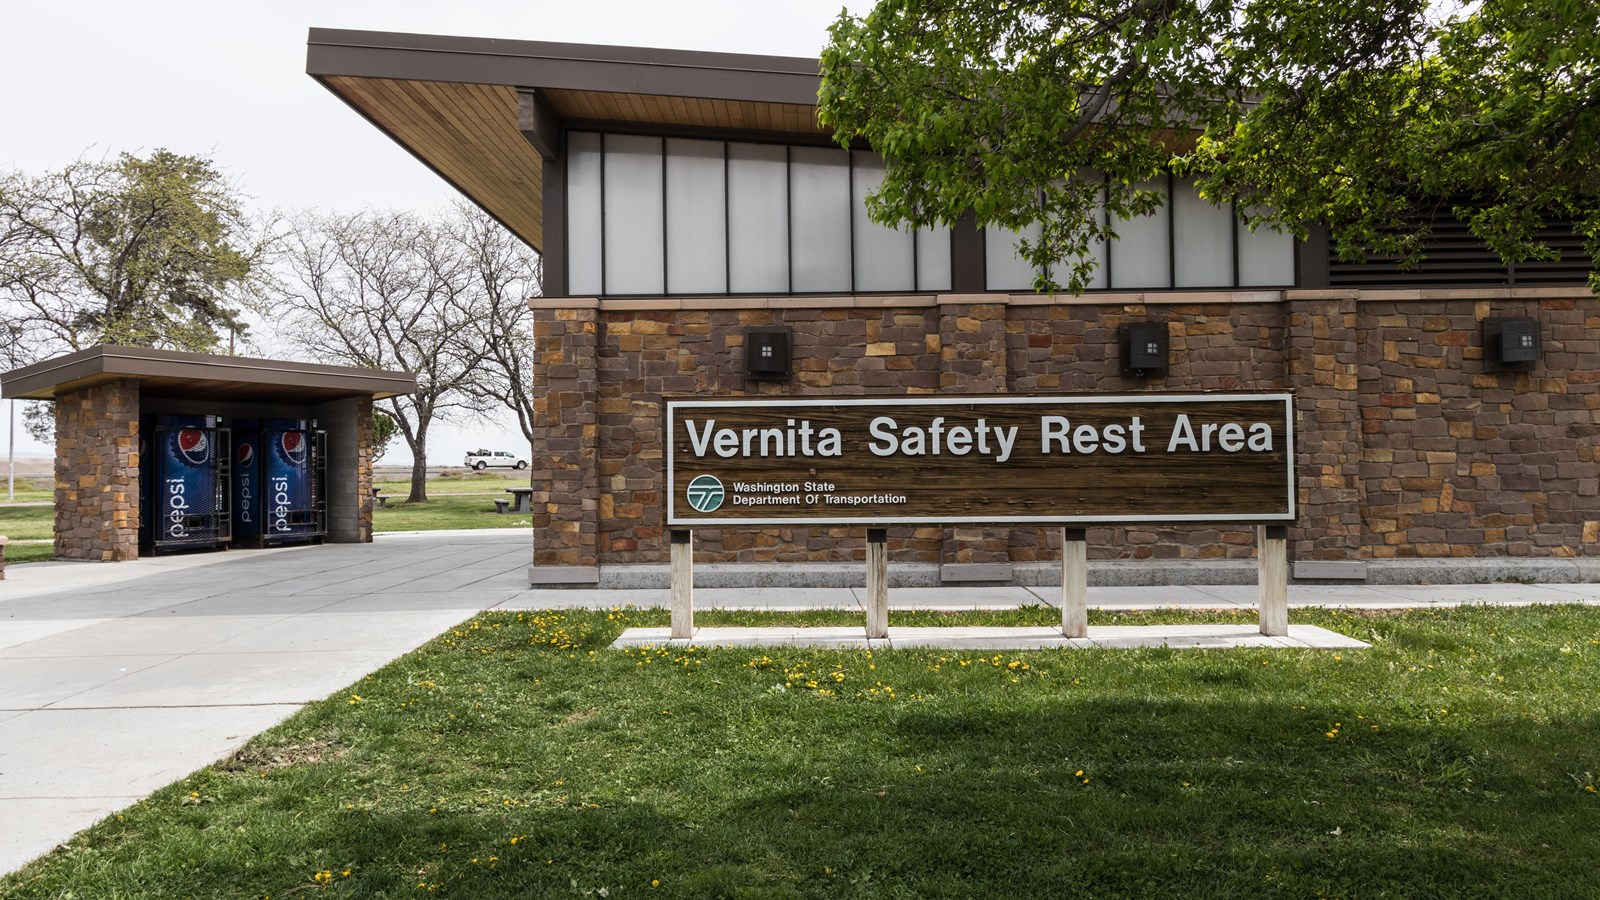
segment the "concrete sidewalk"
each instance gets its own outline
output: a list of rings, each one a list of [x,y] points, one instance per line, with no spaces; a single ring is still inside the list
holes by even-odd
[[[163,557],[122,564],[42,563],[9,567],[0,588],[0,823],[0,872],[13,870],[94,821],[225,755],[304,705],[337,691],[484,608],[538,609],[666,606],[667,590],[604,591],[530,590],[526,583],[530,536],[524,529],[383,535],[371,545],[334,545]],[[1498,585],[1291,587],[1291,605],[1370,608],[1436,607],[1468,603],[1600,603],[1600,584]],[[1144,609],[1165,607],[1254,608],[1254,586],[1090,587],[1089,603],[1100,608]],[[1055,588],[897,588],[890,593],[891,609],[976,609],[1056,604]],[[864,588],[696,590],[697,607],[761,609],[862,608]]]

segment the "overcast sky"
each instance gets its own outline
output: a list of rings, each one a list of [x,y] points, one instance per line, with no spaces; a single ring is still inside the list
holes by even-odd
[[[80,155],[163,149],[210,156],[234,178],[257,209],[394,207],[429,211],[440,207],[455,195],[450,187],[304,74],[307,29],[322,27],[816,57],[841,6],[862,15],[873,3],[832,0],[527,0],[513,2],[386,0],[250,3],[78,0],[56,3],[0,1],[0,166],[38,173],[59,167]],[[519,431],[470,425],[430,435],[430,462],[454,465],[467,446],[522,447]],[[18,428],[17,452],[50,453],[27,439]],[[385,456],[384,463],[409,462],[402,448]]]

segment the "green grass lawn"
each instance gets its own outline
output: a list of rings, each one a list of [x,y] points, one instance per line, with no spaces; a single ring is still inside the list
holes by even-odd
[[[486,613],[264,734],[234,757],[171,786],[94,827],[38,863],[0,880],[1,897],[603,897],[1594,897],[1600,846],[1600,608],[1471,608],[1369,616],[1298,610],[1293,617],[1372,641],[1372,650],[946,652],[699,649],[606,650],[624,624],[666,625],[666,613]],[[860,623],[860,616],[701,613],[702,624]],[[930,614],[896,616],[904,624],[991,622],[993,616]],[[1122,622],[1193,620],[1197,616],[1170,612],[1115,617]],[[1008,613],[1005,622],[1055,622],[1050,609]]]
[[[375,532],[472,529],[522,527],[531,529],[531,517],[526,514],[497,514],[492,496],[475,495],[453,496],[429,492],[432,499],[425,503],[415,505],[390,499],[387,508],[374,509],[373,524]],[[508,500],[511,495],[502,495]]]
[[[6,564],[46,561],[54,557],[53,543],[33,544],[20,544],[15,541],[34,540],[50,540],[54,533],[54,506],[14,506],[0,505],[0,535],[5,535],[13,541],[5,549]]]
[[[471,493],[487,493],[510,497],[502,492],[508,487],[529,487],[529,473],[506,470],[488,470],[482,473],[464,470],[449,470],[444,474],[425,480],[429,497]],[[386,472],[375,476],[373,484],[386,494],[391,494],[403,499],[410,494],[410,474],[396,475]]]
[[[0,503],[9,502],[31,502],[54,501],[54,487],[53,478],[49,476],[30,478],[17,477],[13,483],[14,497],[7,498],[6,484],[3,473],[0,473]]]
[[[54,558],[54,550],[53,543],[35,544],[17,544],[13,543],[6,548],[5,557],[7,564],[48,561]]]
[[[0,505],[0,533],[14,540],[48,539],[53,537],[54,521],[54,506],[10,506]]]

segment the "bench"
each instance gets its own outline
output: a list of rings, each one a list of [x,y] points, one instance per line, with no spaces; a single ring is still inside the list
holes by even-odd
[[[503,514],[507,513],[511,504],[511,501],[507,499],[494,499],[493,501],[496,507],[495,513],[499,514]]]
[[[381,494],[374,489],[373,498],[378,508],[387,508],[387,502],[392,495]]]

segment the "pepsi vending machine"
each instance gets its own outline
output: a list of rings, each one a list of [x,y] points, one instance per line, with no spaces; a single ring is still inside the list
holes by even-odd
[[[233,497],[235,542],[252,546],[322,540],[326,533],[326,471],[325,432],[317,429],[314,420],[266,418],[235,420],[233,431],[233,455],[235,470]]]
[[[232,522],[229,505],[228,431],[218,416],[149,415],[141,417],[140,544],[144,552],[225,547],[230,540]]]

